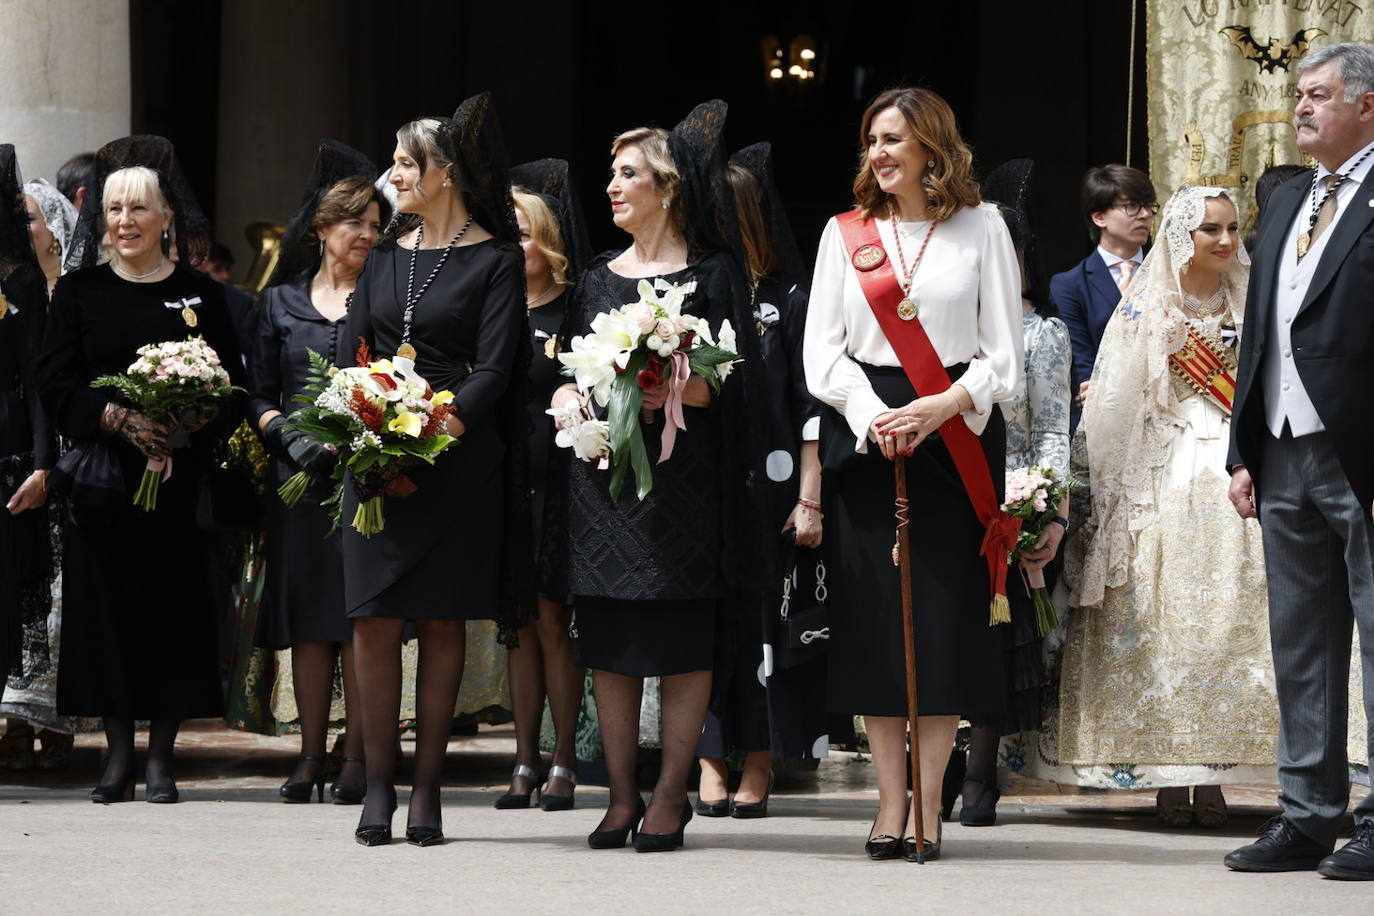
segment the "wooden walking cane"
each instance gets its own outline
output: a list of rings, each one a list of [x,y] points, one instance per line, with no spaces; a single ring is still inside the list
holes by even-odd
[[[893,561],[900,571],[900,579],[908,712],[909,748],[913,797],[914,833],[917,844],[917,864],[924,864],[923,798],[917,722],[918,715],[914,625],[909,545],[909,523],[905,457],[899,453],[894,460],[896,517],[897,523]]]

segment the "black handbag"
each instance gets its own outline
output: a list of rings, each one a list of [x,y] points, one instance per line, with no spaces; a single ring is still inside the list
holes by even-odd
[[[806,663],[820,656],[827,648],[830,635],[826,602],[828,594],[825,582],[826,572],[824,562],[816,561],[814,602],[796,610],[792,609],[795,569],[784,578],[782,601],[772,644],[775,669],[789,669]]]

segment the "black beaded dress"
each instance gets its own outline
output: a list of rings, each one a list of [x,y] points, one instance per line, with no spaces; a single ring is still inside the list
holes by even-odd
[[[300,469],[285,455],[275,455],[269,461],[265,500],[268,580],[257,625],[255,645],[271,649],[286,649],[299,642],[348,642],[352,630],[344,612],[342,550],[339,532],[327,537],[331,521],[321,502],[329,497],[333,481],[321,479],[291,508],[278,498],[276,489]],[[308,385],[309,349],[335,364],[342,353],[353,351],[347,342],[346,316],[334,321],[327,320],[310,301],[310,276],[266,289],[261,300],[251,365],[253,384],[249,413],[254,429],[263,413],[277,409],[288,415],[303,405],[293,399]]]
[[[574,597],[579,660],[585,667],[631,676],[663,676],[712,669],[716,616],[726,594],[723,465],[723,392],[706,408],[684,407],[686,430],[680,431],[670,460],[653,466],[653,489],[641,502],[629,481],[616,501],[609,494],[610,473],[589,462],[569,461],[566,545],[569,590]],[[647,279],[662,291],[674,284],[691,290],[682,311],[707,319],[714,330],[727,318],[736,319],[734,292],[744,286],[737,267],[727,254],[710,254],[681,271]],[[562,337],[588,333],[595,315],[637,300],[640,278],[621,277],[607,265],[613,253],[598,257],[581,281]],[[650,461],[658,462],[663,412],[655,411],[655,423],[642,425]]]
[[[196,511],[201,479],[213,466],[215,446],[237,422],[237,410],[222,406],[217,419],[191,436],[189,446],[174,450],[173,475],[162,483],[156,510],[146,513],[131,502],[147,460],[131,444],[100,432],[99,419],[114,390],[88,387],[96,376],[126,372],[141,345],[201,335],[216,351],[235,385],[246,385],[241,360],[221,285],[180,265],[159,283],[136,283],[120,279],[109,266],[93,266],[67,274],[56,284],[37,375],[40,394],[56,429],[77,444],[103,439],[117,458],[126,491],[107,507],[71,505],[64,528],[62,649],[57,702],[59,714],[147,719],[217,717],[223,709],[217,654],[216,617],[219,602],[210,585],[211,539],[197,526]],[[184,302],[198,297],[194,331],[183,318]]]
[[[416,370],[436,390],[453,390],[456,414],[467,427],[460,443],[439,456],[434,466],[422,465],[406,473],[418,489],[407,498],[386,498],[384,530],[367,539],[349,525],[359,501],[346,483],[343,510],[344,599],[347,616],[458,620],[491,619],[498,615],[504,576],[511,560],[506,554],[507,454],[525,446],[510,443],[509,392],[523,369],[528,336],[523,290],[523,256],[518,246],[495,239],[453,248],[445,265],[414,308],[411,341],[417,352]],[[393,355],[401,342],[410,252],[389,239],[370,254],[354,294],[347,323],[347,348],[337,357],[339,365],[354,365],[353,351],[360,337],[368,342],[374,359]],[[439,262],[441,248],[416,251],[417,288]],[[525,403],[522,397],[515,406],[523,432]]]

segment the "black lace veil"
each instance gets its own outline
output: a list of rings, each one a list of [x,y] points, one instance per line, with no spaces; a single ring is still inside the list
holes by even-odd
[[[987,175],[982,184],[983,200],[997,204],[1006,223],[1015,248],[1023,260],[1026,279],[1025,295],[1042,312],[1048,308],[1048,301],[1041,278],[1029,203],[1033,165],[1033,160],[1021,158],[1007,161],[996,167]]]
[[[319,268],[320,259],[319,247],[312,228],[319,205],[325,194],[338,182],[348,178],[363,178],[372,183],[378,175],[376,167],[367,156],[336,140],[324,139],[320,142],[310,179],[305,188],[300,205],[288,222],[283,239],[283,252],[269,284],[276,285],[295,281],[306,275],[313,275]]]
[[[476,221],[498,238],[519,245],[519,232],[510,191],[509,161],[491,93],[483,92],[466,99],[456,110],[451,121],[453,160],[458,167],[458,187],[463,191]]]
[[[591,244],[578,198],[569,176],[569,165],[564,159],[546,158],[515,166],[509,171],[512,185],[541,197],[557,219],[564,243],[564,255],[569,259],[568,279],[571,284],[589,264],[592,257]]]
[[[784,203],[775,183],[771,143],[761,142],[743,148],[730,157],[729,163],[747,170],[753,177],[757,186],[760,205],[777,262],[777,275],[786,291],[795,285],[809,292],[810,284],[810,273],[798,247],[787,216]]]
[[[178,162],[171,142],[157,135],[137,135],[114,140],[97,150],[94,171],[94,181],[85,198],[72,247],[66,265],[68,270],[92,266],[98,263],[100,239],[105,230],[102,199],[105,181],[112,172],[131,166],[144,166],[156,171],[162,192],[174,214],[173,239],[183,264],[196,264],[207,255],[212,241],[211,226]]]
[[[26,267],[39,268],[29,232],[27,211],[23,193],[23,184],[18,165],[15,147],[8,143],[0,145],[0,204],[4,205],[0,213],[0,281],[8,281],[12,274]]]

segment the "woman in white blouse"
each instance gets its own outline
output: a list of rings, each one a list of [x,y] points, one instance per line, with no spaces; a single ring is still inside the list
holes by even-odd
[[[917,663],[920,746],[925,859],[939,856],[940,774],[945,770],[960,715],[1001,713],[1005,704],[1000,638],[989,624],[990,564],[981,554],[986,530],[937,428],[957,416],[978,439],[1000,504],[1006,436],[998,403],[1011,399],[1024,371],[1019,268],[1007,228],[995,207],[983,205],[971,171],[972,158],[947,103],[929,90],[905,88],[883,92],[868,106],[860,123],[863,154],[853,185],[859,222],[846,213],[829,221],[820,244],[802,355],[809,388],[824,404],[822,447],[833,482],[826,525],[833,534],[832,592],[838,612],[830,618],[830,706],[833,712],[863,714],[879,781],[879,808],[865,849],[872,858],[917,858],[906,785],[905,672],[898,569],[893,566],[894,516],[893,459],[905,459],[910,505],[910,551]],[[916,318],[953,383],[947,390],[918,397],[865,294],[855,262],[867,267],[877,259],[871,245],[849,250],[840,223],[877,228],[878,240],[901,292],[899,334]]]

